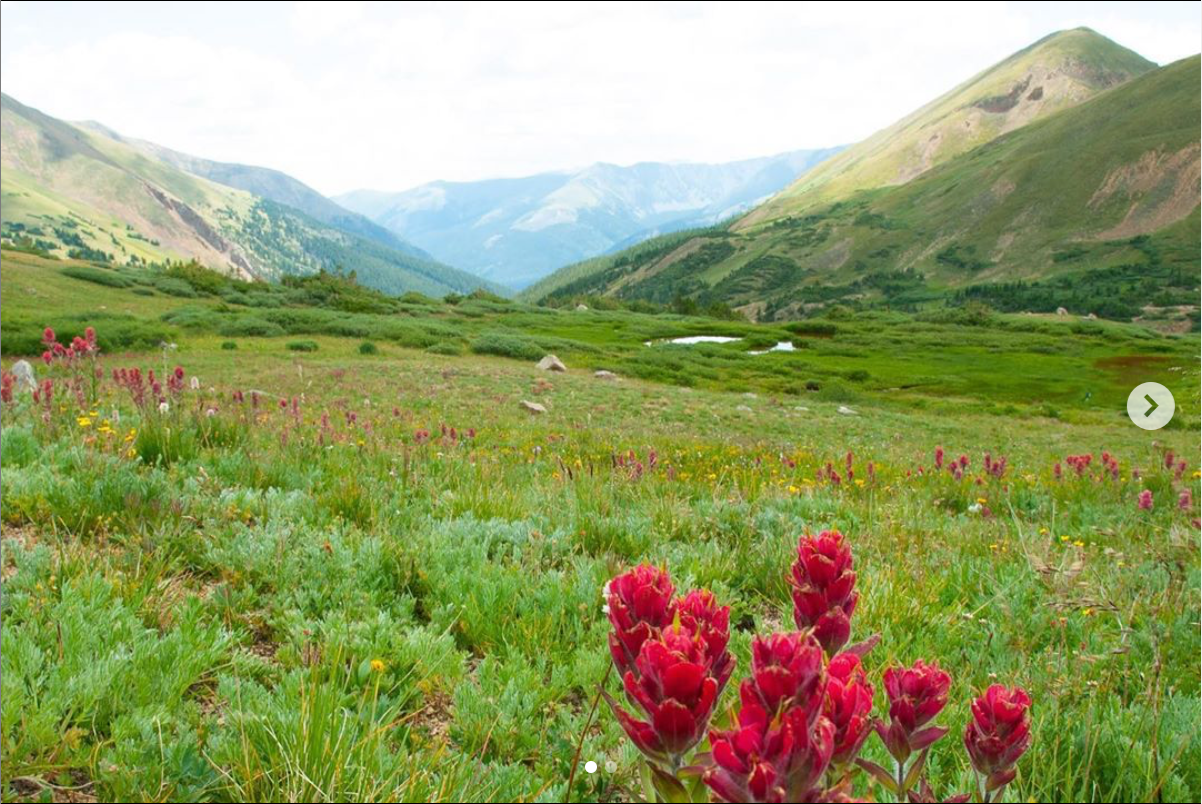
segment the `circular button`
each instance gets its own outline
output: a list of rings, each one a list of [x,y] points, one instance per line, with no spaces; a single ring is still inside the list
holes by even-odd
[[[1175,412],[1175,399],[1167,387],[1155,382],[1145,382],[1134,388],[1127,399],[1127,408],[1128,414],[1133,423],[1144,430],[1157,430],[1168,424]]]

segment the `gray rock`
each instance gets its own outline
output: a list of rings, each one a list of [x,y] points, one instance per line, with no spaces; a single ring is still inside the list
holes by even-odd
[[[538,415],[545,414],[547,411],[546,407],[541,404],[525,400],[520,401],[520,407],[533,415]]]
[[[558,357],[552,354],[548,354],[536,364],[540,370],[544,370],[558,372],[566,372],[566,367]]]
[[[27,360],[20,360],[13,364],[11,371],[17,383],[31,391],[37,389],[37,381],[35,372],[33,367]]]
[[[614,381],[619,379],[618,375],[611,371],[605,370],[597,370],[594,374],[595,378],[610,381]]]
[[[576,306],[575,310],[578,312],[583,312],[589,310],[588,306],[582,303]]]
[[[1062,307],[1058,307],[1056,311],[1056,316],[1067,316],[1068,312],[1066,308]]]
[[[837,409],[837,413],[844,415],[852,415],[850,416],[858,415],[856,411],[844,405],[840,405]]]

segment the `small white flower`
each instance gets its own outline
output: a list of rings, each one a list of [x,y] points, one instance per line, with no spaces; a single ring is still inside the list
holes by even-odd
[[[211,418],[217,414],[217,410],[214,408],[208,408],[206,411],[206,417]]]
[[[975,514],[980,512],[982,508],[981,504],[977,503],[974,503],[968,507],[968,511]]]
[[[610,581],[607,581],[602,588],[602,595],[603,599],[608,599],[610,592]]]
[[[200,389],[200,381],[197,376],[193,376],[190,381],[190,385],[191,389],[195,391]]]
[[[608,615],[610,612],[610,608],[608,604],[606,604],[602,606],[602,610],[604,614]]]
[[[160,414],[166,414],[169,410],[169,405],[167,401],[161,401],[158,407]]]

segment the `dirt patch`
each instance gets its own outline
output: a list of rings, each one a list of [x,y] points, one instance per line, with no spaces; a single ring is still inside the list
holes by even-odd
[[[439,691],[426,696],[425,705],[413,717],[412,722],[413,728],[425,734],[431,742],[440,745],[447,745],[450,741],[449,732],[453,717],[451,696],[445,692]]]
[[[1006,112],[1015,107],[1029,86],[1032,78],[1028,75],[1023,81],[1016,83],[1006,95],[987,97],[976,101],[971,105],[986,112],[997,114]],[[1042,88],[1038,97],[1042,97]]]
[[[70,784],[53,784],[37,776],[26,776],[13,778],[9,783],[12,792],[16,794],[18,800],[28,800],[58,802],[94,802],[98,800],[93,793],[93,782],[83,769],[73,769],[68,772]]]
[[[0,527],[0,540],[13,540],[26,551],[38,543],[37,532],[32,526],[13,526],[5,525]],[[16,573],[17,567],[10,551],[5,551],[3,563],[0,567],[0,579],[6,581]]]
[[[656,274],[699,250],[707,241],[703,238],[693,238],[683,244],[651,265],[641,268],[615,282],[610,291],[611,295],[626,286],[636,284],[651,276]]]
[[[1199,143],[1195,142],[1173,153],[1164,153],[1158,150],[1148,151],[1133,163],[1111,170],[1087,203],[1091,209],[1099,209],[1115,198],[1129,198],[1130,204],[1122,222],[1096,235],[1098,240],[1123,239],[1154,231],[1181,219],[1192,211],[1200,202],[1199,180],[1202,175]]]
[[[1150,374],[1163,372],[1172,361],[1171,357],[1159,355],[1118,355],[1095,360],[1094,366],[1110,373],[1120,382],[1133,384],[1144,381]]]

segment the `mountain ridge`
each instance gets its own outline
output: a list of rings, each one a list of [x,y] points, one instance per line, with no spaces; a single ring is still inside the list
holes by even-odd
[[[323,223],[290,206],[188,173],[119,139],[62,121],[6,95],[2,95],[3,237],[38,251],[95,260],[135,264],[197,258],[202,264],[245,278],[271,279],[322,270],[353,269],[365,283],[390,292],[416,290],[432,295],[497,287],[470,274]]]
[[[626,166],[599,162],[574,170],[468,182],[435,181],[398,193],[362,189],[334,197],[336,202],[361,213],[444,260],[514,286],[527,284],[563,265],[610,250],[617,245],[657,233],[729,218],[768,196],[839,148],[795,151],[726,163],[680,163],[642,162]]]
[[[1109,85],[1082,101],[1012,129],[942,161],[904,183],[865,188],[821,202],[809,198],[764,212],[763,206],[733,224],[650,240],[627,251],[568,267],[526,290],[521,298],[554,302],[576,296],[605,295],[663,303],[683,299],[702,305],[718,302],[742,309],[753,318],[799,318],[836,304],[897,305],[908,309],[980,298],[1008,310],[1091,307],[1121,318],[1139,315],[1139,293],[1161,305],[1196,305],[1198,235],[1187,223],[1198,216],[1198,56]],[[822,181],[814,175],[859,148],[853,146],[800,179],[799,183]]]

